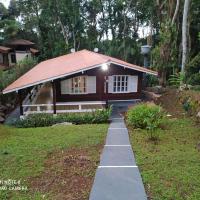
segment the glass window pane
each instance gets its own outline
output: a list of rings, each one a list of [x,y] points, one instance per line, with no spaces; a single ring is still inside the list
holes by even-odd
[[[120,81],[118,81],[117,84],[118,87],[120,87]]]
[[[122,92],[127,92],[128,90],[128,76],[126,75],[115,75],[117,76],[113,76],[113,92],[117,92],[115,93]]]
[[[117,81],[120,82],[120,76],[118,76]]]
[[[71,93],[77,94],[81,93],[85,93],[86,91],[86,77],[75,77],[71,79],[71,84],[72,82],[71,87]]]

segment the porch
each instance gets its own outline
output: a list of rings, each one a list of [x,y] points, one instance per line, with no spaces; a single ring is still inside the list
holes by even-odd
[[[51,83],[47,83],[42,85],[34,87],[24,100],[22,104],[22,109],[23,109],[21,113],[26,116],[30,114],[40,113],[44,113],[55,114],[54,110],[54,106],[56,107],[56,114],[63,113],[84,112],[91,112],[98,109],[99,110],[105,108],[106,102],[107,101],[89,101],[69,102],[58,102],[56,101],[54,105],[53,89],[52,85]]]

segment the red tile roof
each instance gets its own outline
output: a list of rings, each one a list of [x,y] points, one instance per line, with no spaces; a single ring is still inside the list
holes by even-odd
[[[151,74],[157,75],[157,72],[132,64],[126,62],[115,58],[86,50],[82,50],[77,52],[68,54],[41,62],[6,88],[2,93],[7,93],[25,88],[42,83],[60,78],[73,74],[93,68],[101,66],[104,63],[111,63],[125,67],[130,68],[134,70]]]

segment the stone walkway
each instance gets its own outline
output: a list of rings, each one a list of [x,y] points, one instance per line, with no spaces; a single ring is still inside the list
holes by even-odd
[[[128,131],[125,124],[123,119],[120,115],[117,108],[114,108],[111,119],[112,121],[109,127],[106,142],[101,157],[100,164],[96,172],[94,183],[91,191],[89,200],[147,200],[146,194],[144,188],[138,167],[137,167],[132,149],[130,143],[129,138]]]

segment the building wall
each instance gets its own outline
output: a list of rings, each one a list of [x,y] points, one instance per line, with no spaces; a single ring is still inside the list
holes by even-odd
[[[119,66],[111,65],[107,71],[103,71],[100,67],[86,71],[85,72],[76,74],[77,75],[70,76],[67,78],[71,78],[77,76],[85,75],[92,76],[96,76],[96,93],[94,94],[61,94],[61,88],[60,81],[64,80],[66,79],[61,79],[56,81],[56,98],[57,102],[61,102],[82,101],[97,101],[116,100],[120,100],[137,99],[141,98],[142,80],[142,75],[143,73],[130,69],[125,68]],[[129,93],[109,93],[105,94],[104,89],[105,76],[110,76],[112,75],[137,75],[138,77],[138,90],[137,92]]]
[[[29,57],[31,57],[31,53],[27,52],[22,52],[24,51],[19,52],[21,51],[16,51],[16,62],[18,62],[22,60],[28,56]]]

